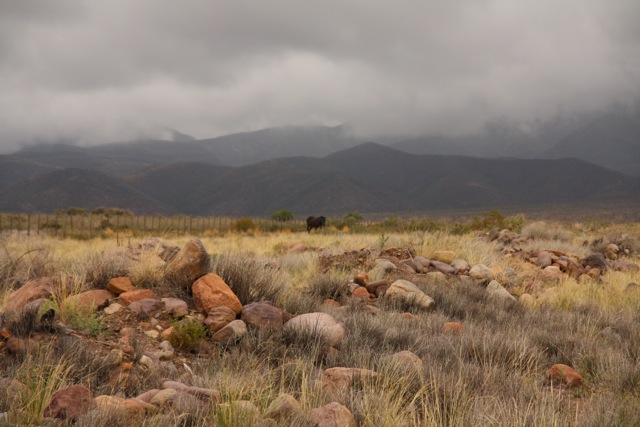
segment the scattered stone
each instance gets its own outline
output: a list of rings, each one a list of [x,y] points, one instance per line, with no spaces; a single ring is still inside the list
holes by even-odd
[[[281,421],[285,421],[302,414],[303,410],[301,404],[292,395],[284,393],[278,396],[267,408],[264,415],[265,418],[269,418]]]
[[[612,267],[615,271],[619,271],[627,273],[636,273],[640,272],[640,266],[634,263],[625,260],[619,259],[614,262]]]
[[[402,301],[405,303],[414,304],[425,310],[431,310],[435,308],[435,301],[431,297],[427,295],[411,282],[406,280],[399,279],[392,283],[392,284],[387,290],[385,294],[385,298],[394,299]]]
[[[158,389],[153,389],[145,392],[137,396],[136,398],[142,401],[150,404],[153,398],[160,390]],[[147,356],[142,356],[145,357]]]
[[[576,372],[573,368],[563,364],[555,364],[550,368],[549,373],[549,377],[552,381],[557,382],[561,382],[568,387],[573,388],[582,386],[583,382],[582,376]]]
[[[359,284],[357,285],[366,287],[369,282],[369,277],[367,273],[365,272],[361,272],[356,275],[354,279],[354,283]]]
[[[110,315],[114,314],[118,312],[124,308],[121,304],[117,303],[112,303],[102,310],[105,314]]]
[[[421,375],[424,368],[424,364],[421,358],[412,352],[406,350],[395,353],[389,357],[389,363],[393,366],[395,370],[404,375]]]
[[[26,397],[29,390],[26,385],[12,378],[0,378],[0,411],[5,411],[13,409],[19,405],[23,398]]]
[[[489,296],[496,299],[508,301],[514,301],[518,300],[502,286],[499,282],[493,280],[486,286],[486,291]]]
[[[396,266],[390,261],[386,259],[376,259],[374,262],[377,268],[384,272],[384,273],[388,273],[393,271],[396,270]]]
[[[477,264],[472,267],[469,271],[469,276],[477,283],[482,284],[490,282],[494,277],[493,272],[490,268],[483,264]]]
[[[457,258],[457,254],[455,252],[451,251],[441,250],[443,251],[435,251],[431,256],[432,262],[431,260],[432,264],[434,260],[440,262],[448,264],[452,264],[450,263]]]
[[[27,343],[24,339],[13,336],[8,338],[5,344],[7,350],[9,354],[14,355],[20,355],[26,353],[27,349]]]
[[[208,313],[215,308],[222,306],[228,307],[233,310],[235,314],[240,314],[242,310],[242,305],[238,298],[220,276],[214,273],[208,273],[196,281],[192,286],[192,290],[195,308],[200,311]]]
[[[282,310],[272,305],[272,303],[264,301],[247,304],[242,309],[241,321],[242,320],[249,326],[259,329],[280,329],[283,325],[283,319]]]
[[[607,271],[608,265],[603,255],[598,253],[597,254],[593,254],[586,257],[581,260],[581,262],[585,267],[589,267],[593,269],[596,268],[602,271]]]
[[[463,333],[464,327],[461,323],[457,322],[448,322],[443,325],[442,332],[444,333],[458,335]]]
[[[144,299],[155,298],[155,294],[152,290],[146,289],[141,289],[137,290],[134,290],[122,293],[119,296],[120,299],[126,303],[130,303]]]
[[[164,304],[160,301],[155,299],[147,298],[146,299],[138,300],[131,303],[128,307],[129,310],[139,315],[144,315],[150,317],[160,312],[164,309]]]
[[[425,272],[425,266],[421,263],[417,262],[413,259],[406,259],[400,261],[400,264],[407,267],[411,269],[410,273],[418,273],[420,274]]]
[[[63,302],[82,311],[104,308],[108,304],[110,299],[116,296],[108,290],[97,289],[95,290],[91,290],[67,297]]]
[[[59,286],[58,280],[50,277],[44,277],[30,281],[9,295],[9,296],[5,301],[4,306],[6,311],[14,311],[23,308],[28,303],[40,299],[48,299]]]
[[[361,302],[366,302],[370,300],[370,296],[369,292],[365,287],[361,286],[360,286],[353,291],[351,296],[353,300]]]
[[[329,347],[334,347],[339,348],[346,333],[346,329],[344,325],[336,320],[333,316],[325,313],[315,312],[317,313],[308,313],[297,316],[285,323],[284,330],[290,332],[295,331],[304,335],[302,336],[308,336],[311,334],[319,334],[323,342]]]
[[[92,396],[91,391],[82,385],[74,385],[59,390],[53,395],[50,402],[44,411],[44,416],[74,421],[80,416],[98,407]]]
[[[434,260],[432,260],[430,264],[430,265],[438,271],[444,274],[450,275],[457,274],[458,272],[455,268],[448,264],[440,261]]]
[[[245,322],[241,320],[234,320],[225,326],[214,334],[211,338],[212,342],[217,342],[223,344],[231,344],[236,342],[240,340],[247,332],[247,328]]]
[[[157,339],[160,335],[160,333],[156,330],[149,330],[144,332],[146,336],[147,336],[153,339]]]
[[[149,402],[151,404],[160,407],[162,407],[166,405],[168,401],[175,397],[179,392],[172,388],[166,388],[159,391],[153,395]],[[139,399],[144,400],[140,396]]]
[[[378,289],[382,287],[386,287],[387,289],[390,285],[390,282],[387,280],[377,280],[379,281],[370,282],[367,286],[366,284],[366,288],[369,293],[378,295]]]
[[[179,283],[188,286],[209,272],[210,264],[210,258],[200,239],[193,239],[186,244],[175,257],[166,267],[167,273],[167,278],[175,283]]]
[[[173,315],[173,317],[180,318],[187,316],[189,312],[187,303],[184,300],[176,298],[161,298],[161,300],[164,304],[165,308],[164,307],[165,311]]]
[[[355,419],[349,409],[337,402],[331,402],[329,404],[312,410],[309,417],[315,427],[358,427]]]
[[[601,276],[602,272],[599,268],[592,268],[586,272],[586,275],[591,278],[593,279],[597,279]]]
[[[371,379],[378,375],[376,372],[367,369],[357,368],[334,367],[325,370],[322,375],[321,383],[324,390],[332,394],[336,394],[347,390],[357,379]]]
[[[563,274],[559,267],[555,266],[546,266],[542,271],[542,276],[546,281],[551,282],[559,283],[563,278]]]
[[[606,246],[606,247],[604,251],[604,255],[607,259],[611,260],[615,260],[618,258],[618,254],[620,250],[619,247],[615,244],[611,243]]]
[[[216,307],[209,311],[208,315],[204,323],[208,329],[211,334],[216,332],[221,329],[232,321],[236,319],[236,314],[231,308],[224,306],[219,306],[221,307]]]
[[[536,263],[539,267],[544,268],[552,265],[553,262],[551,253],[547,251],[540,251],[537,256],[537,260]]]
[[[129,277],[124,276],[120,277],[113,278],[108,282],[107,286],[107,290],[108,290],[117,295],[127,292],[133,291],[135,288],[131,281]]]
[[[453,268],[457,269],[460,273],[464,273],[468,271],[470,268],[468,262],[462,259],[454,259],[450,264]]]

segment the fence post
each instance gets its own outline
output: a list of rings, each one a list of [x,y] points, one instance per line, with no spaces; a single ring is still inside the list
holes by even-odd
[[[27,236],[30,236],[30,224],[31,214],[28,214],[27,217]]]

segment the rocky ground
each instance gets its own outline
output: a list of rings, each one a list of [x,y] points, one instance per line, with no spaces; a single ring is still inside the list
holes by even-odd
[[[619,271],[633,277],[640,271],[632,244],[605,242],[602,251],[583,256],[551,247],[535,251],[521,249],[528,238],[509,231],[496,231],[481,238],[494,243],[505,263],[492,265],[472,264],[446,248],[419,255],[414,248],[359,249],[331,255],[299,244],[288,247],[289,252],[318,251],[317,276],[345,273],[291,292],[298,292],[296,298],[274,291],[272,300],[266,290],[256,290],[241,281],[242,271],[217,270],[202,242],[196,238],[181,247],[159,238],[150,238],[106,251],[101,257],[118,266],[102,288],[72,292],[62,277],[39,277],[20,285],[6,298],[0,320],[0,355],[8,363],[0,383],[0,424],[89,424],[134,422],[143,425],[302,425],[335,426],[375,425],[357,406],[367,385],[390,388],[395,381],[410,387],[434,366],[426,366],[428,340],[458,339],[479,330],[478,318],[466,325],[476,308],[454,315],[465,307],[446,308],[446,289],[464,293],[485,304],[498,305],[497,318],[507,312],[522,317],[544,306],[568,279],[578,284],[606,283],[606,275]],[[237,394],[207,385],[202,373],[209,367],[246,356],[244,374],[250,374],[254,358],[269,366],[255,370],[256,377],[268,372],[275,380],[303,375],[322,398],[304,397],[304,387],[283,386],[264,395],[244,391]],[[540,357],[527,368],[522,380],[550,384],[578,398],[598,377],[571,364],[571,357]],[[389,337],[381,334],[380,345],[386,349],[362,368],[350,344],[364,327],[358,322],[380,319],[392,328],[424,328],[420,339],[388,345]],[[27,384],[22,369],[28,361],[69,357],[72,351],[75,363],[55,387],[43,379]],[[426,420],[414,402],[403,400],[405,408],[396,408],[407,424]],[[301,372],[282,374],[306,357],[311,361]],[[140,270],[152,270],[156,280],[140,285]],[[259,266],[267,277],[281,266],[267,263]],[[639,285],[629,280],[625,292],[635,293]],[[39,407],[31,401],[37,394],[44,400]],[[83,328],[69,319],[87,319]],[[260,387],[263,380],[255,377],[253,387]],[[314,297],[317,304],[301,302]],[[260,396],[254,402],[243,396]]]

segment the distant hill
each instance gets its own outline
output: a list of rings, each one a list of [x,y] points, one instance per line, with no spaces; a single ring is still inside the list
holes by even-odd
[[[89,171],[78,169],[62,169],[32,177],[2,189],[0,200],[0,210],[4,211],[27,212],[51,212],[57,209],[65,209],[69,207],[79,207],[87,209],[93,209],[97,207],[116,207],[130,209],[138,213],[168,213],[170,210],[160,202],[145,194],[127,185],[117,178],[97,171]]]
[[[620,171],[635,176],[640,176],[640,115],[623,112],[611,112],[593,120],[583,127],[562,138],[557,144],[541,153],[539,158],[552,158],[556,159],[570,157],[578,158],[611,169]]]
[[[268,215],[277,209],[288,209],[302,215],[317,213],[338,214],[354,210],[362,212],[400,212],[471,208],[478,209],[599,201],[640,201],[640,179],[617,172],[577,159],[494,159],[459,156],[415,155],[373,143],[365,143],[321,158],[291,157],[269,160],[246,166],[235,167],[189,162],[154,165],[121,178],[100,172],[75,169],[56,170],[6,186],[0,198],[0,210],[29,211],[47,211],[74,206],[90,209],[101,205],[127,208],[140,213],[183,213],[195,215]]]
[[[52,166],[41,164],[12,156],[0,155],[0,190],[6,187],[31,177],[39,175],[55,170],[56,168]]]

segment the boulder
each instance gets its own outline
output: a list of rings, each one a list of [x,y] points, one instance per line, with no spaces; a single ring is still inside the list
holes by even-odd
[[[4,304],[5,309],[7,312],[21,309],[28,303],[40,299],[48,299],[58,287],[59,283],[56,279],[49,277],[43,277],[33,280],[31,280],[21,287],[9,295]]]
[[[392,283],[385,293],[385,298],[388,298],[392,300],[399,300],[405,303],[414,304],[425,310],[431,310],[435,308],[435,301],[431,297],[427,295],[411,282],[406,280],[399,279]]]
[[[615,244],[611,243],[606,246],[606,247],[604,251],[604,257],[610,260],[615,260],[618,258],[618,254],[620,250],[618,246]]]
[[[303,411],[301,404],[290,394],[283,393],[276,398],[267,408],[264,415],[265,418],[269,418],[281,421],[285,421],[297,416],[302,415]]]
[[[134,290],[135,288],[131,281],[129,277],[124,276],[120,277],[113,278],[108,282],[107,286],[107,290],[117,295]]]
[[[165,305],[161,301],[149,298],[135,301],[128,305],[128,309],[133,312],[139,315],[150,317],[163,310]]]
[[[460,273],[464,273],[468,271],[470,268],[468,262],[462,259],[454,259],[450,264],[453,268],[457,269]]]
[[[119,297],[124,303],[129,303],[149,298],[154,298],[155,294],[152,290],[148,289],[139,289],[125,292],[120,294]]]
[[[549,373],[549,377],[552,381],[557,382],[562,382],[566,386],[571,388],[578,387],[582,386],[583,382],[582,376],[576,372],[573,368],[563,364],[555,364],[550,368]]]
[[[364,286],[366,287],[369,282],[369,277],[367,273],[365,272],[361,272],[356,275],[354,279],[354,283],[358,284],[360,286]]]
[[[424,368],[424,364],[421,358],[412,352],[408,350],[397,352],[388,357],[388,361],[392,366],[395,371],[403,375],[420,375]]]
[[[209,312],[207,317],[205,320],[205,325],[208,329],[211,334],[216,332],[221,329],[232,321],[236,319],[236,314],[230,307],[221,306],[213,309]]]
[[[482,284],[490,282],[494,277],[493,272],[490,268],[483,264],[477,264],[472,267],[469,271],[469,275],[476,283],[480,283]]]
[[[361,379],[370,379],[376,377],[377,373],[368,369],[340,367],[328,368],[323,372],[321,381],[323,389],[331,394],[335,394],[347,391],[356,380]]]
[[[324,406],[312,410],[309,416],[309,418],[315,427],[358,427],[355,419],[349,409],[337,402],[332,402]]]
[[[592,269],[596,268],[600,270],[600,271],[604,271],[608,268],[608,264],[606,260],[602,254],[597,253],[588,256],[582,259],[581,262],[583,266],[592,268]]]
[[[22,399],[26,397],[29,390],[26,385],[12,378],[0,378],[0,411],[6,411],[16,407],[21,403]]]
[[[559,283],[563,278],[563,274],[559,267],[555,266],[546,266],[542,271],[542,277],[545,281]]]
[[[370,282],[366,287],[367,291],[372,294],[378,294],[377,290],[381,287],[387,287],[387,289],[390,285],[390,282],[387,280],[382,279],[384,280],[373,281],[375,282]]]
[[[501,300],[506,301],[516,301],[518,300],[502,286],[499,282],[493,280],[487,285],[486,290],[487,294],[492,298]]]
[[[217,342],[223,344],[231,344],[236,342],[240,340],[247,332],[247,328],[245,323],[241,320],[234,320],[222,328],[214,334],[211,338],[212,342]]]
[[[108,303],[110,299],[116,296],[108,290],[97,289],[95,290],[91,290],[67,297],[63,302],[82,311],[94,310],[105,307]]]
[[[82,385],[74,385],[59,390],[53,395],[50,402],[44,411],[44,416],[74,421],[91,410],[96,409],[97,405],[92,395],[91,391]]]
[[[353,291],[351,295],[351,296],[354,301],[361,302],[366,302],[370,300],[370,296],[369,291],[364,287],[360,286],[354,290]]]
[[[464,330],[464,325],[458,322],[448,322],[443,325],[442,332],[448,334],[452,334],[457,335],[461,334]]]
[[[176,298],[161,298],[161,300],[164,304],[164,310],[169,313],[174,317],[179,318],[186,316],[189,312],[187,303],[184,300]]]
[[[237,314],[242,313],[242,305],[240,301],[230,288],[221,277],[214,273],[208,273],[196,281],[192,286],[192,291],[194,299],[194,303],[196,310],[208,313],[215,308],[222,306],[230,308]]]
[[[540,251],[538,254],[536,263],[539,267],[544,268],[552,265],[553,262],[551,253],[547,251]]]
[[[173,282],[180,283],[187,285],[192,283],[208,273],[210,266],[210,258],[200,239],[193,239],[187,243],[167,265],[166,269],[167,278]]]
[[[433,260],[449,264],[455,259],[457,258],[457,254],[455,252],[446,250],[440,250],[432,253],[431,257],[430,257],[433,263]]]
[[[630,273],[636,273],[640,272],[640,267],[636,264],[625,260],[619,259],[614,262],[612,268],[616,271],[618,271]]]
[[[458,272],[455,268],[448,264],[440,261],[434,260],[432,260],[430,264],[430,265],[438,271],[444,274],[450,275],[457,274]]]
[[[260,329],[272,329],[281,328],[283,325],[283,318],[282,311],[267,301],[260,302],[256,302],[245,305],[242,309],[241,321],[244,321],[249,326]]]
[[[305,334],[306,336],[318,334],[323,343],[330,347],[339,347],[346,333],[346,329],[344,325],[336,320],[333,316],[325,313],[316,312],[314,313],[308,313],[297,316],[285,323],[284,330],[288,332],[296,332]]]

